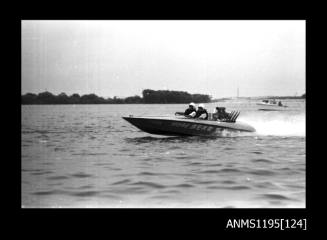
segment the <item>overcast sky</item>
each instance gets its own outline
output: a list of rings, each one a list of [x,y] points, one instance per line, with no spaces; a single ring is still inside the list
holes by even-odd
[[[37,21],[23,20],[22,25],[22,93],[38,93],[46,90],[56,94],[64,92],[70,95],[74,93],[84,94],[91,93],[104,97],[141,95],[143,89],[162,89],[186,91],[193,93],[209,94],[215,98],[236,96],[238,86],[240,96],[287,95],[303,94],[305,90],[305,21],[145,21]]]

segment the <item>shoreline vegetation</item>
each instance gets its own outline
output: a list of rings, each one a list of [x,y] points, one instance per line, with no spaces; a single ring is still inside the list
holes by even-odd
[[[210,96],[205,94],[191,94],[187,92],[183,91],[155,90],[146,89],[142,91],[142,97],[137,95],[124,98],[119,98],[115,96],[114,98],[106,98],[100,97],[95,94],[90,94],[80,95],[76,93],[69,96],[64,92],[57,95],[51,94],[53,93],[47,91],[37,94],[31,93],[27,93],[21,96],[21,104],[25,105],[29,105],[52,104],[173,104],[180,103],[187,104],[191,102],[200,103],[218,102],[231,100],[236,98],[222,98],[214,99]],[[305,99],[305,93],[301,96],[273,96],[251,97],[239,97],[239,99]]]
[[[242,97],[234,98],[236,97],[224,98],[220,98],[211,100],[211,102],[218,102],[231,100],[236,99],[250,99],[255,100],[272,99],[276,99],[274,100],[281,99],[304,99],[306,98],[306,94],[304,94],[300,96],[266,96],[248,97]]]
[[[137,95],[124,98],[119,98],[115,96],[114,98],[106,98],[100,97],[95,94],[90,94],[80,95],[76,93],[69,96],[64,92],[57,95],[51,94],[53,93],[47,91],[37,94],[31,93],[27,93],[21,96],[21,104],[146,104],[165,103],[169,104],[176,103],[188,103],[192,102],[199,103],[206,103],[211,102],[211,96],[204,94],[191,94],[187,92],[181,91],[157,90],[146,89],[142,91],[142,97]]]

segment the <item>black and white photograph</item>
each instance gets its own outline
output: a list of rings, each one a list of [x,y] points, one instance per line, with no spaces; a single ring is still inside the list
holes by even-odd
[[[306,209],[306,20],[21,20],[21,208],[193,208]]]

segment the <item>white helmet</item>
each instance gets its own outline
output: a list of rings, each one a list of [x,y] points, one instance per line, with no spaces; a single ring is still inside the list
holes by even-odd
[[[205,106],[203,105],[205,104],[198,104],[200,105],[197,107],[202,108],[204,109]]]
[[[191,106],[195,107],[195,103],[192,102],[188,105]]]

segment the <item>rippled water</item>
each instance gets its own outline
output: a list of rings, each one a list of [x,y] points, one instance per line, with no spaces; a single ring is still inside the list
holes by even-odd
[[[27,105],[22,105],[22,207],[220,207],[243,207],[247,208],[276,207],[305,207],[305,102],[301,100],[282,101],[290,106],[289,111],[281,112],[272,112],[258,111],[254,101],[237,100],[217,104],[226,106],[228,110],[241,110],[239,120],[250,124],[257,129],[257,133],[223,138],[183,137],[167,137],[148,134],[140,131],[120,117],[126,115],[165,115],[184,110],[185,105],[174,104],[162,105]],[[206,104],[210,111],[217,103]]]

